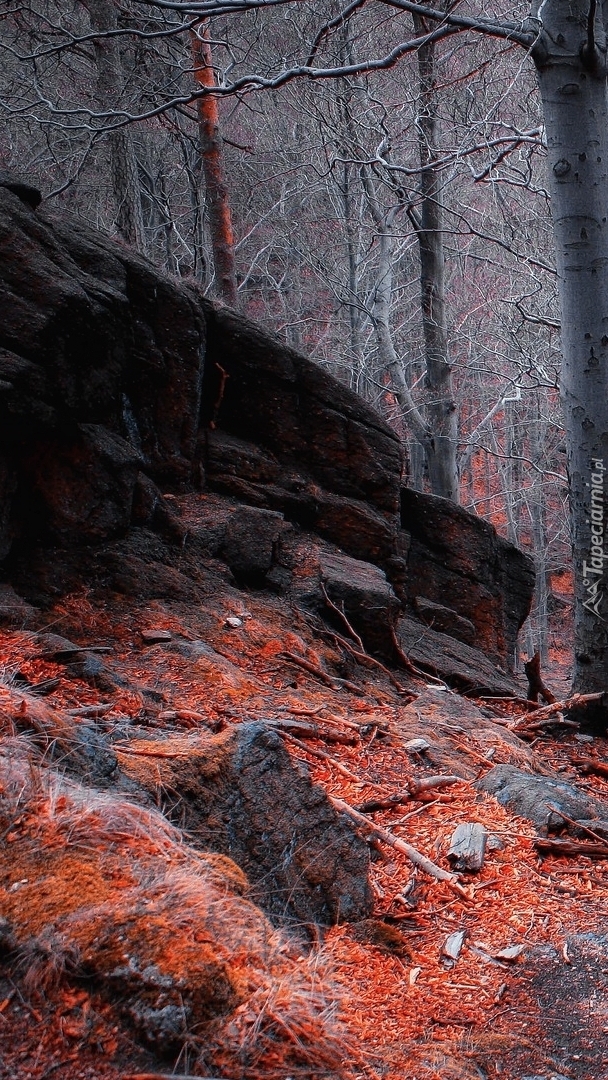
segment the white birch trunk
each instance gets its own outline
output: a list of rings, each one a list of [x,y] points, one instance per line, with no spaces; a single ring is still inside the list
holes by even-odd
[[[575,662],[574,689],[583,693],[608,690],[608,566],[606,537],[608,470],[608,117],[606,83],[606,37],[601,14],[592,0],[544,0],[533,14],[542,22],[541,36],[534,53],[545,114],[553,220],[562,318],[562,394],[566,432],[572,520],[575,591]]]

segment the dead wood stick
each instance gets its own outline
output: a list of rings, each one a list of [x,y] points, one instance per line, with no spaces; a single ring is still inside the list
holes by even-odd
[[[111,749],[120,754],[130,754],[135,756],[150,757],[166,758],[170,759],[187,757],[187,752],[183,751],[168,751],[145,749],[136,749],[125,744],[117,743],[113,743]]]
[[[339,798],[330,796],[330,800],[337,809],[365,828],[372,834],[385,843],[404,854],[410,861],[414,865],[428,875],[440,881],[446,882],[460,897],[468,901],[470,897],[466,890],[459,882],[457,875],[446,871],[439,867],[416,849],[389,831],[375,824]]]
[[[582,707],[592,702],[600,700],[606,695],[602,692],[587,694],[575,694],[566,699],[562,702],[556,702],[534,710],[534,715],[531,719],[534,723],[552,716],[559,712]],[[517,731],[517,726],[511,730]]]
[[[361,696],[362,692],[360,688],[347,680],[337,677],[333,677],[329,675],[316,665],[307,660],[292,653],[284,651],[276,654],[277,658],[286,660],[320,679],[323,683],[336,692],[343,688],[355,693],[357,696]]]
[[[562,717],[555,716],[546,718],[517,726],[510,730],[522,739],[528,735],[532,736],[548,728],[564,728],[570,730],[578,730],[580,726],[577,722],[567,720]]]
[[[408,781],[408,788],[412,797],[416,799],[418,795],[430,790],[441,788],[456,783],[462,782],[462,778],[454,775],[437,775]]]
[[[555,813],[569,824],[579,829],[604,845],[608,845],[608,840],[595,832],[593,830],[570,818],[555,806],[548,803],[546,805],[550,811]]]
[[[584,757],[573,757],[570,759],[572,764],[580,768],[583,773],[591,773],[603,777],[608,778],[608,764],[600,762],[593,758],[582,756]]]
[[[325,752],[308,746],[286,731],[279,730],[278,734],[283,738],[293,743],[306,753],[330,763],[343,775],[357,783],[362,783],[361,778],[355,774],[340,762]]]
[[[608,842],[596,843],[557,838],[548,839],[541,838],[534,840],[533,845],[541,854],[548,855],[577,857],[576,856],[586,856],[590,858],[608,859]]]
[[[347,631],[358,646],[361,653],[365,654],[365,648],[362,639],[356,632],[349,621],[343,609],[337,606],[330,598],[326,590],[324,583],[322,581],[321,587],[324,598],[329,608],[335,612]]]
[[[404,651],[401,646],[398,640],[395,628],[391,625],[391,635],[396,654],[404,668],[411,674],[418,678],[429,679],[441,686],[447,688],[446,682],[435,674],[430,673],[415,666]]]
[[[411,801],[411,793],[409,791],[399,793],[383,798],[370,799],[360,804],[356,809],[358,813],[367,814],[386,809],[390,809],[407,802]]]
[[[308,723],[296,719],[282,718],[271,718],[264,722],[269,725],[284,730],[294,732],[304,738],[310,738],[348,745],[357,744],[361,736],[356,732],[349,733],[342,731],[325,729],[318,724]]]
[[[82,706],[67,710],[65,715],[75,717],[82,716],[86,717],[91,716],[101,715],[107,711],[112,709],[116,706],[110,702],[102,704],[87,706]]]

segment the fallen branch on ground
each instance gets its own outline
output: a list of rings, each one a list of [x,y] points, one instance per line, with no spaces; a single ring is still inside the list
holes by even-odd
[[[588,827],[575,820],[570,818],[555,806],[551,804],[547,803],[548,809],[562,818],[567,823],[577,828],[602,844],[607,845],[608,841],[603,837]]]
[[[532,730],[532,724],[538,724],[544,722],[557,714],[557,713],[577,708],[583,708],[587,705],[600,700],[606,695],[602,692],[597,693],[583,694],[575,694],[561,702],[555,702],[551,704],[535,710],[533,718],[526,718],[523,726]],[[515,733],[519,733],[517,725],[512,729]],[[571,721],[563,721],[569,724],[574,723]]]
[[[311,748],[286,731],[279,730],[278,733],[281,737],[293,743],[305,752],[322,760],[327,761],[341,773],[348,778],[358,783],[364,782],[340,762],[327,753],[316,748]]]
[[[396,806],[417,798],[420,794],[459,782],[462,778],[449,775],[437,775],[417,780],[413,778],[407,781],[407,791],[398,793],[384,798],[371,799],[360,805],[357,809],[357,813],[370,813],[386,809],[391,809]]]
[[[542,838],[534,841],[534,846],[541,855],[550,855],[568,857],[585,856],[589,858],[608,859],[608,842],[596,843],[557,838]]]
[[[446,883],[462,898],[468,901],[472,898],[465,888],[460,884],[457,875],[446,871],[439,867],[416,849],[389,831],[375,824],[362,814],[340,799],[330,796],[330,800],[337,809],[365,828],[378,839],[404,854],[412,863],[429,876]]]
[[[360,734],[354,731],[348,732],[324,728],[315,723],[307,723],[301,720],[280,717],[282,718],[271,718],[264,720],[267,725],[298,734],[303,738],[310,738],[347,745],[352,745],[358,743],[360,739]]]
[[[308,673],[313,675],[319,679],[327,686],[336,692],[342,689],[346,689],[354,693],[358,696],[361,696],[362,692],[361,688],[350,682],[339,677],[333,677],[329,675],[318,666],[305,659],[290,652],[281,652],[276,654],[277,659],[283,659],[301,668]]]

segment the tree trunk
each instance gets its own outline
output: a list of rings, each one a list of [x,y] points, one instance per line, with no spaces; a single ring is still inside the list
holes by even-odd
[[[197,99],[199,134],[215,275],[215,290],[220,298],[231,306],[237,307],[238,299],[234,251],[234,238],[228,189],[225,174],[217,98],[212,94],[206,94]],[[192,36],[192,48],[195,78],[201,87],[210,88],[215,86],[208,26],[204,22]]]
[[[426,451],[431,491],[456,503],[460,501],[457,459],[458,417],[452,382],[452,370],[449,362],[445,296],[445,267],[442,181],[436,162],[438,115],[435,72],[435,45],[431,42],[418,48],[419,94],[418,126],[420,162],[420,191],[421,199],[416,230],[420,254],[422,323],[425,346],[426,384],[428,395],[426,413],[432,437]],[[422,20],[415,16],[414,23],[417,32],[424,33],[427,28]]]
[[[138,170],[131,127],[120,127],[110,131],[108,135],[112,188],[116,209],[116,230],[122,238],[141,252],[146,253],[146,244]],[[100,34],[94,45],[97,70],[96,94],[100,110],[111,110],[117,98],[121,99],[125,81],[120,52],[119,38],[115,37],[100,36],[105,32],[117,29],[116,7],[108,0],[85,0],[93,31]]]
[[[608,639],[607,556],[605,552],[605,474],[608,463],[608,125],[604,26],[594,0],[577,0],[545,0],[533,14],[542,24],[541,36],[534,53],[545,114],[552,207],[562,320],[562,396],[565,418],[572,521],[575,588],[575,661],[574,690],[580,692],[604,691],[608,686]]]

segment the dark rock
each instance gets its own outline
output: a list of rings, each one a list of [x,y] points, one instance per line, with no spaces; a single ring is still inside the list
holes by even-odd
[[[40,191],[32,185],[18,177],[4,170],[0,170],[0,188],[5,188],[17,196],[21,202],[35,210],[40,204],[42,200],[42,195]]]
[[[254,507],[243,506],[235,510],[228,520],[220,554],[227,563],[239,584],[258,586],[262,584],[272,565],[274,552],[281,532],[285,528],[284,515]]]
[[[518,631],[529,612],[534,586],[534,571],[532,558],[498,536],[490,523],[443,499],[406,488],[401,493],[401,522],[412,538],[407,560],[412,601],[415,596],[452,608],[462,617],[471,621],[475,627],[477,648],[502,665],[512,665]]]
[[[211,420],[223,431],[248,441],[275,455],[283,466],[290,460],[297,471],[306,473],[327,491],[367,502],[392,516],[398,514],[399,482],[403,465],[398,437],[357,394],[340,385],[320,367],[292,350],[248,320],[225,308],[209,308],[208,363],[206,368],[205,419]],[[227,375],[220,401],[221,374],[218,363]]]
[[[321,582],[331,601],[343,610],[348,620],[362,639],[365,647],[372,653],[382,655],[390,659],[394,657],[394,647],[391,630],[395,625],[400,608],[400,604],[384,573],[374,565],[342,555],[322,553],[319,559]],[[345,628],[338,618],[339,631],[344,634]],[[326,605],[324,612],[329,613]]]
[[[399,620],[397,632],[401,647],[414,664],[430,674],[440,677],[451,687],[463,693],[469,693],[473,696],[484,694],[498,696],[518,695],[520,691],[513,679],[503,670],[494,665],[480,649],[471,647],[446,634],[440,633],[416,620],[406,617]]]
[[[531,775],[509,765],[498,765],[475,784],[478,790],[494,795],[501,804],[508,807],[515,813],[530,820],[538,830],[546,834],[548,829],[558,829],[565,824],[558,814],[551,813],[548,803],[574,820],[605,819],[608,815],[608,804],[587,795],[574,785],[558,779]]]
[[[414,603],[416,612],[422,622],[439,632],[447,634],[471,646],[475,646],[476,634],[475,627],[470,620],[459,615],[452,609],[422,597],[416,597]]]
[[[37,613],[36,609],[20,597],[9,584],[0,584],[0,627],[23,628],[33,621]]]
[[[99,425],[79,424],[70,438],[67,432],[63,438],[41,440],[30,445],[22,460],[22,473],[28,492],[28,503],[22,509],[23,519],[28,522],[30,535],[47,537],[52,540],[66,541],[98,541],[126,531],[130,522],[134,487],[141,461],[140,455],[122,438]]]
[[[335,382],[325,371],[232,311],[208,308],[208,360],[205,377],[203,419],[212,426],[201,444],[207,482],[216,490],[229,493],[254,504],[283,512],[289,519],[316,530],[358,558],[386,559],[393,555],[403,463],[398,437],[360,397]]]
[[[165,598],[180,600],[193,600],[197,597],[196,586],[192,579],[174,568],[159,562],[150,562],[135,555],[122,555],[113,553],[103,557],[104,564],[110,576],[109,585],[118,592],[142,600]]]
[[[142,456],[152,478],[174,482],[192,479],[199,419],[205,340],[205,317],[197,290],[165,277],[144,260],[79,222],[43,211],[35,216],[0,186],[0,301],[4,315],[0,329],[0,379],[10,384],[0,395],[0,451],[19,466],[34,442],[41,459],[47,438],[69,456],[69,437],[82,425],[97,426],[129,442],[132,454]],[[20,475],[21,506],[30,501],[29,474]]]
[[[153,781],[178,794],[180,820],[190,835],[203,849],[227,854],[244,870],[253,885],[254,898],[267,910],[278,917],[325,924],[366,918],[372,907],[372,895],[368,881],[369,849],[345,818],[337,814],[322,788],[312,784],[305,770],[295,768],[279,735],[259,723],[243,725],[193,742],[186,758],[159,758]]]

